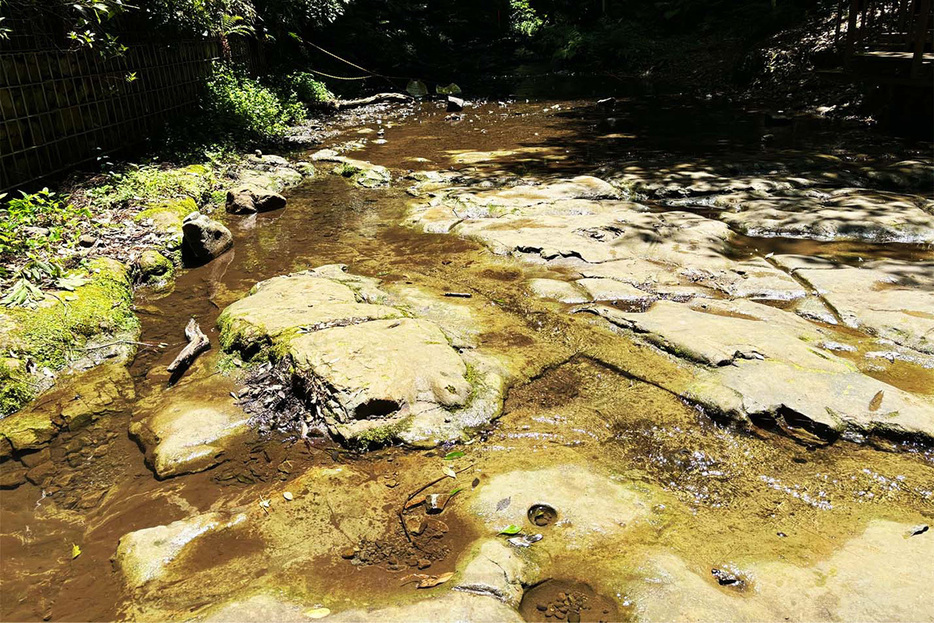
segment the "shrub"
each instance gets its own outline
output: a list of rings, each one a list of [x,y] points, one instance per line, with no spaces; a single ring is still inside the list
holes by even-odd
[[[299,101],[307,104],[322,103],[335,99],[334,95],[323,82],[316,80],[312,74],[305,72],[295,72],[286,77],[286,86],[295,94]]]
[[[211,121],[218,124],[221,130],[231,134],[234,141],[241,143],[252,141],[261,142],[275,141],[283,138],[291,125],[300,122],[304,116],[303,108],[293,95],[287,98],[281,98],[272,90],[230,68],[219,66],[207,84],[207,94],[204,107]]]

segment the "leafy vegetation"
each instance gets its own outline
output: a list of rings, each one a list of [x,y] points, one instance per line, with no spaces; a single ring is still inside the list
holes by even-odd
[[[62,244],[69,246],[75,245],[82,229],[91,227],[90,212],[85,208],[74,207],[63,195],[44,189],[32,194],[23,193],[18,197],[8,199],[0,207],[0,263],[4,264],[26,254],[36,254]],[[0,200],[5,198],[0,194]]]
[[[218,67],[208,83],[205,104],[207,117],[216,121],[219,131],[229,137],[232,142],[239,144],[250,142],[265,143],[283,138],[291,126],[304,119],[304,108],[291,92],[283,99],[276,92],[243,74],[228,67]]]
[[[181,168],[168,167],[156,164],[139,166],[129,166],[125,170],[108,173],[105,177],[105,181],[87,190],[86,195],[90,203],[102,208],[106,208],[133,203],[147,203],[153,201],[164,201],[189,197],[198,202],[206,200],[210,194],[216,181],[213,168],[205,165],[193,165]]]
[[[327,87],[324,83],[316,79],[313,74],[306,72],[294,72],[286,77],[285,81],[286,87],[292,91],[300,102],[308,104],[314,104],[326,102],[335,99],[334,95]]]

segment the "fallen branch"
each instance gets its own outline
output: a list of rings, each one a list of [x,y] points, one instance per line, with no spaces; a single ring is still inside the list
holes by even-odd
[[[210,349],[210,342],[206,335],[201,331],[197,322],[192,317],[185,329],[185,333],[188,343],[171,364],[167,367],[167,371],[173,374],[173,379],[179,377],[191,364],[200,353]]]
[[[339,111],[372,104],[386,102],[408,102],[413,99],[406,94],[398,93],[386,92],[363,98],[348,100],[332,100],[314,105],[316,107],[335,111]]]

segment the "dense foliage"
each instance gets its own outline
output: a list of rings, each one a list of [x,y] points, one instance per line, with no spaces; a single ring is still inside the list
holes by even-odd
[[[304,118],[304,109],[292,92],[281,98],[276,92],[243,74],[228,67],[219,67],[208,81],[205,102],[207,117],[215,122],[219,130],[241,143],[252,141],[261,142],[283,138],[291,126]]]
[[[45,188],[38,192],[9,198],[0,205],[0,272],[6,263],[30,253],[38,253],[63,243],[75,245],[82,228],[90,224],[90,214],[87,209],[75,207],[64,197]],[[0,195],[0,202],[5,198]]]

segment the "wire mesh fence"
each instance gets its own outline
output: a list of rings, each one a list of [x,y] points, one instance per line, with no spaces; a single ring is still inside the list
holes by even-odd
[[[222,53],[218,42],[207,40],[178,40],[132,44],[121,57],[105,58],[97,52],[41,49],[0,52],[0,192],[27,185],[107,156],[117,150],[139,143],[170,120],[193,111],[205,79]],[[249,41],[230,41],[234,60],[255,70],[259,57]]]

